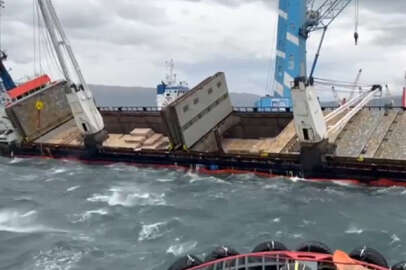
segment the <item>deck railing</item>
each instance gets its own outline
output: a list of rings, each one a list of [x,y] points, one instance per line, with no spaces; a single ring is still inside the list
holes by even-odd
[[[326,270],[337,270],[336,264],[362,266],[361,269],[382,270],[389,270],[385,268],[354,260],[353,263],[344,262],[334,263],[333,260],[332,255],[328,254],[323,254],[303,252],[291,252],[287,251],[285,252],[267,252],[247,254],[239,255],[225,258],[205,263],[198,266],[192,267],[186,270],[275,270],[279,269],[282,270],[303,269],[302,267],[298,268],[293,267],[297,263],[305,264],[307,270],[317,270],[321,269]]]
[[[99,110],[103,112],[159,112],[161,109],[161,107],[151,106],[99,106]],[[272,107],[267,108],[247,107],[233,107],[233,112],[252,113],[277,113],[292,112],[292,108],[270,108]],[[385,110],[390,109],[394,109],[405,110],[405,108],[398,106],[394,107],[376,106],[365,106],[365,109]],[[322,111],[328,111],[337,109],[339,107],[333,106],[326,106],[322,107]]]

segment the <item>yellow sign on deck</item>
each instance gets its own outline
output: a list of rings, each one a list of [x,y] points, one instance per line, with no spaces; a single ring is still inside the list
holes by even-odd
[[[44,106],[44,103],[41,101],[37,101],[35,105],[36,109],[39,111],[43,110]]]

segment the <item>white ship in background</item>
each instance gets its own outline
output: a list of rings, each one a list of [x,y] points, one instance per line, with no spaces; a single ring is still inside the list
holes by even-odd
[[[177,77],[174,71],[174,60],[172,59],[166,63],[168,69],[168,73],[166,76],[165,81],[162,81],[157,87],[157,107],[161,108],[166,106],[177,99],[190,90],[187,82],[183,81],[177,81]]]

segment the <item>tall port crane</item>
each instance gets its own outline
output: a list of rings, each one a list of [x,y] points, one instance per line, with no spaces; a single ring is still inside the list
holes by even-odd
[[[321,48],[327,29],[353,0],[279,0],[279,10],[276,57],[275,72],[274,78],[275,82],[274,93],[273,97],[266,97],[257,102],[257,107],[265,106],[270,107],[279,107],[290,108],[292,105],[291,84],[296,77],[307,77],[307,66],[306,47],[309,36],[313,31],[323,30],[322,38],[312,65],[309,78],[313,77],[316,65],[319,58]],[[357,28],[358,22],[356,22],[354,37],[357,44],[358,36]]]
[[[101,115],[97,108],[91,92],[84,78],[69,41],[64,31],[51,0],[38,0],[38,2],[45,25],[50,37],[60,65],[62,69],[65,78],[69,84],[69,88],[66,92],[66,96],[69,104],[72,110],[73,116],[77,126],[84,136],[84,142],[87,147],[96,147],[102,143],[107,137],[107,133],[104,128],[104,123]]]

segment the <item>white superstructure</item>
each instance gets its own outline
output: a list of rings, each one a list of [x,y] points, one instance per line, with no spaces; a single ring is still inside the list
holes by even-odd
[[[186,81],[177,81],[177,76],[174,72],[174,60],[172,59],[166,62],[167,68],[168,68],[168,72],[165,79],[161,84],[157,86],[157,106],[160,108],[166,107],[169,104],[177,99],[190,90]]]

